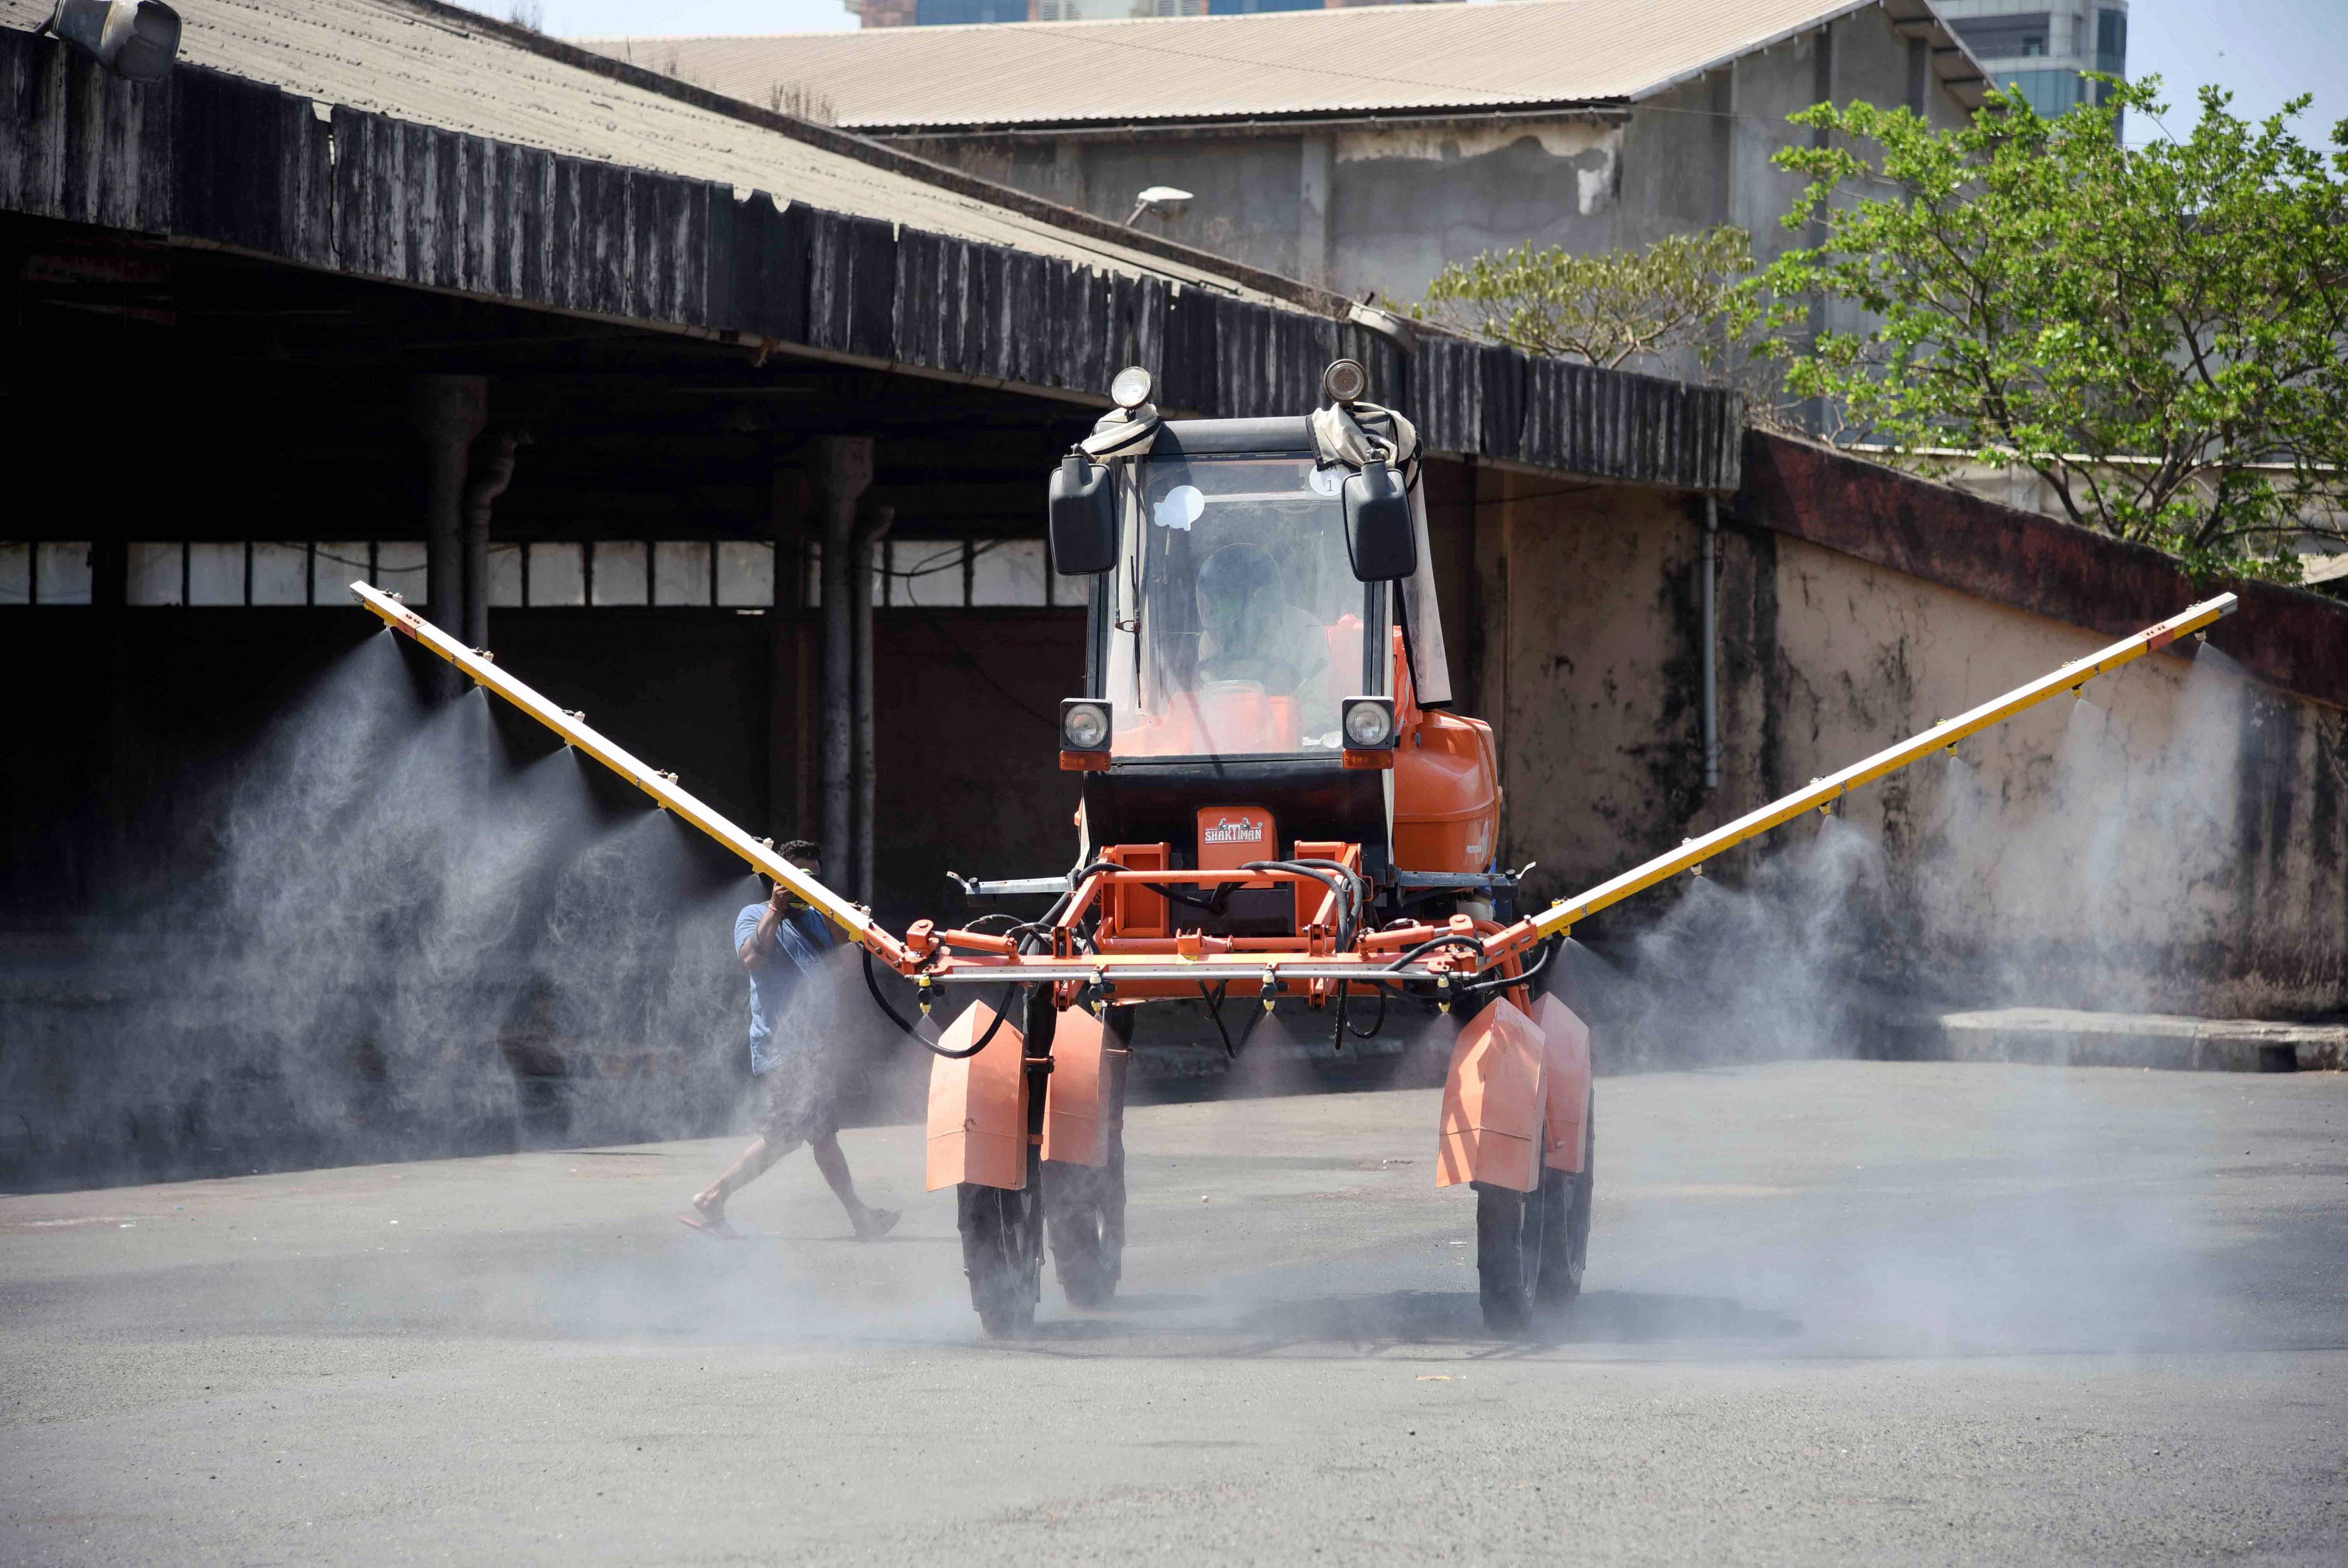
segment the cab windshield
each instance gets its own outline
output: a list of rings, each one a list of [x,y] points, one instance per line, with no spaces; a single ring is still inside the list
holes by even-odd
[[[1128,504],[1108,635],[1107,695],[1114,708],[1112,756],[1151,757],[1334,752],[1343,750],[1338,714],[1343,697],[1376,691],[1365,656],[1365,629],[1380,615],[1380,599],[1353,575],[1345,543],[1340,489],[1344,468],[1322,469],[1307,458],[1202,457],[1148,459],[1139,466],[1138,507]]]

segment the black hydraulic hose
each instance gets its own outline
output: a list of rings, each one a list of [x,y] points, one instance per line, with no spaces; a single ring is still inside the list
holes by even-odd
[[[1454,933],[1447,933],[1418,944],[1402,954],[1387,966],[1389,972],[1402,969],[1424,954],[1447,945],[1459,945],[1468,947],[1481,956],[1484,951],[1481,941],[1475,937]]]
[[[1325,886],[1337,906],[1338,915],[1337,946],[1340,952],[1351,950],[1354,922],[1352,915],[1353,894],[1351,885],[1341,886],[1334,875],[1326,874],[1303,862],[1290,861],[1260,861],[1245,862],[1237,869],[1244,871],[1280,871],[1307,876]],[[1344,868],[1335,867],[1338,874],[1344,874]]]
[[[1336,861],[1314,858],[1300,858],[1286,863],[1303,869],[1326,869],[1346,879],[1354,892],[1354,921],[1356,931],[1368,919],[1371,892],[1369,880],[1359,872]]]
[[[1561,941],[1553,939],[1542,946],[1540,955],[1516,976],[1500,975],[1491,979],[1479,978],[1455,989],[1465,995],[1478,995],[1529,984],[1539,977],[1551,963],[1562,945]]]
[[[1227,1058],[1235,1061],[1239,1052],[1231,1040],[1221,1016],[1221,1006],[1229,982],[1223,982],[1211,994],[1204,982],[1199,982],[1198,988],[1226,1049]]]
[[[1008,985],[994,1022],[980,1038],[964,1050],[952,1050],[942,1047],[921,1036],[912,1025],[896,1013],[879,987],[871,952],[868,949],[863,954],[863,971],[869,991],[876,1004],[887,1017],[901,1030],[936,1056],[945,1059],[959,1060],[975,1056],[990,1043],[1009,1015],[1019,985],[1015,982]]]

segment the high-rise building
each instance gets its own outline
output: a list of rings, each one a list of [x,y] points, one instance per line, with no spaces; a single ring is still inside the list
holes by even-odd
[[[858,14],[862,27],[1131,19],[1344,8],[1354,4],[1454,3],[1457,0],[847,0],[848,7]]]
[[[2025,10],[2013,0],[1935,0],[1937,10],[2000,87],[2015,88],[2042,115],[2054,117],[2083,102],[2103,102],[2109,89],[2081,76],[2089,69],[2124,77],[2126,70],[2127,0],[2044,0]]]

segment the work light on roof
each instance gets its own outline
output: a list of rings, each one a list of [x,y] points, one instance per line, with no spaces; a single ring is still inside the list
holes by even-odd
[[[1367,371],[1357,360],[1342,358],[1332,363],[1324,372],[1323,391],[1326,399],[1333,404],[1348,405],[1363,397],[1367,388]]]
[[[1118,407],[1129,409],[1138,408],[1148,402],[1154,387],[1153,378],[1147,369],[1138,365],[1122,369],[1113,379],[1110,389],[1112,399]]]

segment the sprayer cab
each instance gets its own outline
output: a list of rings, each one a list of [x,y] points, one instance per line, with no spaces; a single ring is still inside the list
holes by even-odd
[[[1353,857],[1382,915],[1400,913],[1398,871],[1410,872],[1412,902],[1492,894],[1498,794],[1489,727],[1444,710],[1448,681],[1417,482],[1415,438],[1381,409],[1365,429],[1357,399],[1291,418],[1104,422],[1126,445],[1100,461],[1072,452],[1049,480],[1055,568],[1091,579],[1086,689],[1062,705],[1061,766],[1079,775],[1086,840],[1122,862],[1128,848],[1156,868],[1189,872],[1306,853]],[[1302,937],[1293,905],[1233,893],[1223,909],[1128,927]],[[1358,389],[1359,369],[1344,361],[1329,379]],[[1447,888],[1420,878],[1457,877]]]

